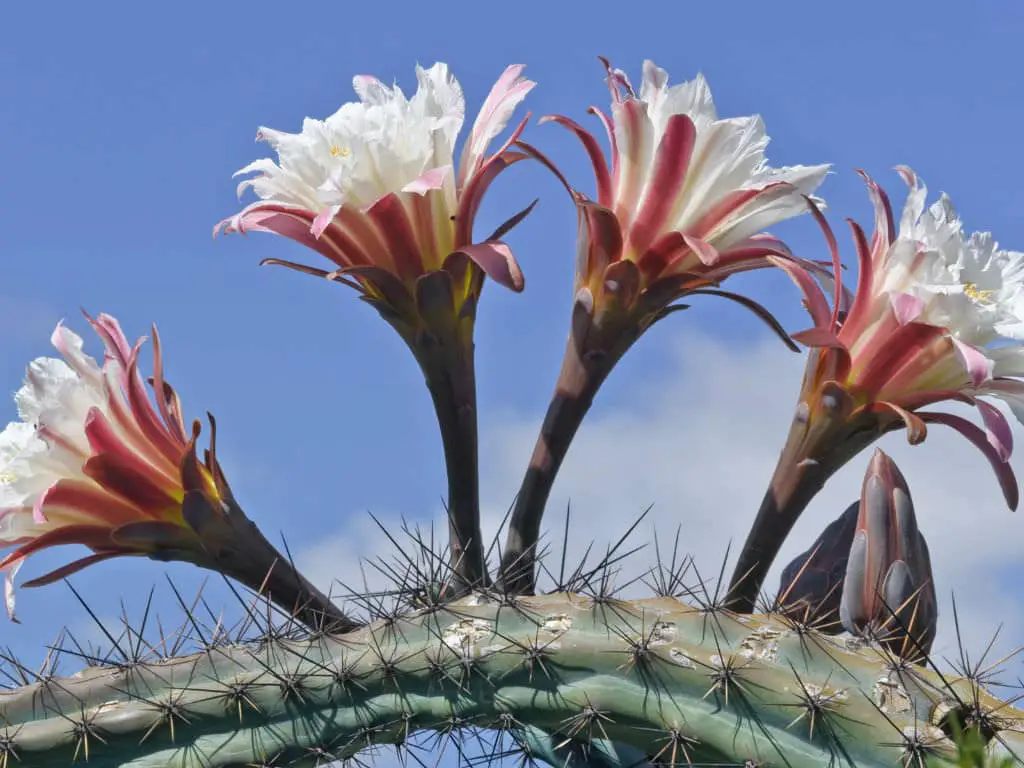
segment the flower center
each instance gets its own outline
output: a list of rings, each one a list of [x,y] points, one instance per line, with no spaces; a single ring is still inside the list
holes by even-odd
[[[993,303],[994,299],[992,298],[995,293],[995,290],[980,290],[975,283],[969,283],[964,286],[963,292],[966,296],[974,301],[983,304],[988,304]]]
[[[331,156],[337,158],[342,158],[350,156],[350,151],[348,148],[337,145],[332,145],[329,151]]]
[[[16,475],[12,472],[8,470],[0,471],[0,485],[12,485],[16,479]]]

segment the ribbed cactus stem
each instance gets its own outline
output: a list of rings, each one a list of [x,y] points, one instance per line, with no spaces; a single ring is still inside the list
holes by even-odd
[[[550,735],[549,751],[555,752],[571,739],[604,741],[603,764],[635,765],[637,753],[665,762],[710,761],[816,768],[831,764],[865,767],[901,765],[916,742],[924,745],[919,765],[938,765],[953,746],[940,727],[945,714],[969,702],[999,731],[988,743],[991,755],[1024,754],[1024,713],[995,699],[967,680],[950,681],[922,668],[897,664],[882,651],[795,629],[778,617],[702,611],[668,598],[608,603],[576,595],[558,594],[521,599],[512,607],[473,597],[343,635],[217,647],[185,657],[126,668],[94,667],[68,678],[44,680],[0,695],[0,766],[55,766],[85,760],[93,767],[208,768],[249,765],[314,765],[351,755],[371,744],[401,743],[414,732],[474,726],[508,731],[543,753],[543,732]]]

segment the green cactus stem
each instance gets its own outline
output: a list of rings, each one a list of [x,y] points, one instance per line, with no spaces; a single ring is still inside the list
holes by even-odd
[[[477,595],[347,633],[212,647],[195,654],[149,664],[92,667],[68,678],[46,678],[0,695],[0,766],[30,768],[85,762],[97,768],[223,768],[246,765],[319,765],[352,755],[372,744],[402,744],[417,730],[453,731],[470,726],[506,731],[539,760],[571,743],[602,752],[595,765],[635,765],[639,754],[654,762],[783,765],[799,768],[852,764],[861,768],[941,764],[955,754],[950,721],[964,722],[985,737],[989,757],[1024,754],[1024,713],[984,692],[975,680],[949,678],[857,641],[820,635],[775,615],[741,615],[692,607],[670,597],[620,602],[562,593],[497,603]]]

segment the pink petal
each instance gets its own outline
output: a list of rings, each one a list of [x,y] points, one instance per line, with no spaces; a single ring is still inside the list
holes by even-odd
[[[867,412],[875,412],[890,411],[902,420],[906,428],[908,443],[912,445],[917,445],[924,441],[927,435],[927,430],[924,422],[919,416],[895,403],[888,401],[878,401],[873,403],[867,408]]]
[[[651,164],[654,147],[654,127],[642,103],[633,98],[614,105],[613,112],[617,140],[619,173],[614,193],[615,211],[624,229],[628,228],[635,213],[636,206]]]
[[[399,278],[412,281],[426,272],[428,268],[423,259],[423,248],[416,231],[414,214],[401,193],[392,193],[382,197],[366,211],[367,217],[374,222],[384,237],[386,252],[394,262],[396,273]]]
[[[926,422],[943,424],[951,427],[959,432],[979,449],[989,461],[995,472],[1006,501],[1011,510],[1015,510],[1019,502],[1019,486],[1012,467],[1010,463],[1001,460],[996,450],[989,441],[985,431],[966,419],[952,414],[937,412],[921,412],[917,415]]]
[[[868,311],[872,297],[870,291],[873,282],[875,270],[870,248],[863,230],[856,222],[848,219],[848,223],[854,236],[858,260],[858,279],[853,301],[844,323],[844,329],[854,329],[858,327],[861,317]]]
[[[896,237],[895,226],[891,204],[885,191],[863,170],[858,169],[857,172],[865,182],[874,208],[875,216],[875,230],[873,234],[871,246],[873,256],[876,258],[889,247]]]
[[[445,180],[453,170],[452,166],[448,165],[428,170],[415,179],[404,186],[401,191],[420,194],[424,194],[432,190],[440,189],[443,187]]]
[[[997,408],[989,403],[979,399],[975,403],[982,416],[986,429],[989,442],[995,450],[1000,459],[1004,462],[1008,461],[1012,453],[1013,447],[1013,436],[1012,431],[1003,413]]]
[[[632,248],[638,253],[643,253],[666,227],[666,220],[675,207],[684,189],[697,135],[696,127],[689,115],[679,114],[669,118],[654,155],[652,166],[646,174],[643,202],[630,228],[630,240]]]
[[[830,252],[832,268],[831,279],[833,287],[833,308],[830,323],[831,328],[836,328],[843,301],[842,265],[839,255],[837,242],[833,231],[815,201],[808,195],[803,195],[804,200],[824,235]]]
[[[596,182],[596,201],[607,208],[612,205],[612,180],[605,156],[594,136],[576,122],[567,117],[559,115],[541,117],[538,123],[553,121],[573,132],[583,145],[594,170]]]
[[[455,246],[459,247],[472,242],[472,231],[475,217],[484,196],[490,185],[499,174],[512,164],[532,156],[520,152],[508,151],[511,144],[517,143],[526,123],[525,119],[517,127],[499,150],[485,160],[474,173],[467,177],[459,186],[460,192],[458,206],[455,216]]]
[[[952,342],[971,379],[973,387],[978,387],[991,378],[993,370],[993,364],[991,360],[976,348],[953,338]]]
[[[503,72],[490,91],[475,121],[460,160],[457,187],[461,190],[482,165],[488,144],[499,133],[503,130],[515,109],[536,84],[520,76],[526,65],[511,65]]]
[[[805,330],[790,335],[792,339],[809,347],[814,348],[844,348],[844,345],[839,340],[834,332],[825,327],[815,327]]]
[[[609,264],[621,259],[623,248],[623,236],[619,221],[611,210],[592,202],[586,201],[578,203],[578,225],[576,271],[578,281],[587,283],[593,275],[603,275]]]
[[[490,241],[483,243],[465,246],[456,252],[465,255],[482,269],[486,275],[500,284],[516,292],[522,291],[525,283],[523,274],[509,247],[501,241]]]
[[[923,311],[925,306],[924,300],[920,298],[904,292],[890,294],[889,297],[891,306],[897,321],[900,325],[905,325],[918,319]]]
[[[45,491],[38,495],[33,505],[33,522],[39,525],[45,525],[48,521],[43,510],[45,504],[52,493],[57,487],[60,481],[54,481]]]
[[[310,231],[313,237],[319,240],[323,233],[335,217],[340,211],[342,206],[339,205],[335,206],[331,206],[320,211],[313,220],[310,227]]]
[[[818,328],[830,329],[831,311],[820,287],[806,270],[788,260],[775,256],[767,256],[765,260],[786,272],[801,291],[804,297],[804,304],[811,317],[813,324]]]
[[[714,266],[720,260],[720,255],[717,249],[709,243],[699,238],[697,238],[683,233],[683,239],[686,244],[704,265],[710,267]]]

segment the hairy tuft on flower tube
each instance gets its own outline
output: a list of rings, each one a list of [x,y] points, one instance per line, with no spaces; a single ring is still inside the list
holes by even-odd
[[[808,550],[795,558],[783,571],[776,609],[793,619],[831,635],[846,631],[879,643],[901,658],[922,662],[930,652],[937,630],[937,602],[927,543],[917,524],[913,502],[907,482],[891,458],[877,448],[866,471],[860,499],[828,526]]]
[[[477,306],[486,276],[517,292],[524,288],[522,271],[502,237],[531,212],[532,204],[510,218],[482,241],[474,237],[474,221],[486,191],[503,170],[528,156],[510,148],[526,126],[527,116],[498,150],[488,155],[488,145],[504,130],[516,108],[535,84],[521,76],[523,65],[509,66],[492,88],[476,118],[456,167],[455,142],[466,115],[462,88],[443,62],[426,69],[417,66],[418,91],[410,98],[370,76],[355,77],[354,88],[361,101],[345,104],[325,120],[305,119],[300,135],[261,128],[257,137],[275,148],[279,160],[259,159],[237,173],[254,175],[239,184],[239,194],[250,187],[261,199],[215,227],[228,232],[268,231],[285,236],[322,254],[335,265],[329,270],[273,259],[264,260],[350,285],[399,333],[417,359],[434,402],[446,458],[453,586],[461,591],[488,583],[479,518],[478,451],[473,334]]]
[[[83,339],[60,323],[50,339],[64,359],[41,357],[30,363],[24,385],[15,396],[20,421],[10,423],[0,434],[0,543],[12,548],[0,562],[0,569],[6,573],[5,598],[8,614],[14,619],[14,577],[28,556],[43,549],[68,544],[85,545],[93,553],[28,582],[26,587],[48,584],[111,557],[136,555],[163,561],[183,561],[233,577],[252,589],[268,595],[286,610],[311,624],[346,629],[354,626],[267,541],[239,507],[216,458],[215,423],[211,415],[211,445],[200,460],[197,450],[200,422],[187,427],[177,394],[163,378],[163,356],[155,326],[153,332],[152,399],[147,391],[138,361],[144,338],[131,345],[114,317],[104,314],[87,320],[105,345],[102,365],[83,351]]]
[[[885,191],[863,173],[875,210],[875,229],[870,241],[858,224],[850,222],[858,259],[858,283],[852,295],[838,283],[831,307],[822,290],[803,274],[780,262],[801,288],[814,326],[792,337],[811,347],[794,421],[761,508],[737,564],[732,583],[736,610],[751,611],[762,582],[782,542],[807,504],[835,471],[886,432],[905,428],[910,444],[924,441],[929,423],[951,426],[981,450],[993,468],[1009,508],[1015,509],[1019,500],[1019,486],[1011,466],[1012,434],[1005,416],[989,399],[1003,400],[1019,421],[1024,415],[1024,253],[1002,250],[987,232],[966,236],[950,200],[945,195],[925,210],[926,189],[908,167],[899,170],[910,191],[898,224]],[[977,408],[983,427],[959,415],[925,409],[943,401],[957,401]],[[822,214],[814,212],[837,261],[836,239]]]
[[[569,339],[555,393],[513,512],[503,569],[512,591],[532,590],[532,548],[536,545],[541,515],[560,464],[599,387],[621,357],[648,327],[682,306],[672,303],[685,296],[712,295],[730,299],[756,312],[794,351],[798,349],[768,310],[747,297],[723,290],[718,286],[732,274],[775,266],[780,261],[808,276],[828,273],[822,265],[793,256],[781,241],[765,233],[766,228],[808,211],[807,200],[827,174],[828,165],[772,168],[764,158],[768,139],[761,117],[719,118],[704,77],[669,87],[667,73],[648,60],[637,92],[623,72],[605,63],[612,101],[610,115],[593,106],[590,110],[604,126],[611,148],[610,165],[596,137],[571,118],[559,115],[543,118],[566,128],[578,137],[594,169],[596,193],[592,200],[576,190],[551,160],[533,146],[519,140],[519,147],[545,164],[566,186],[579,214],[575,290]]]

